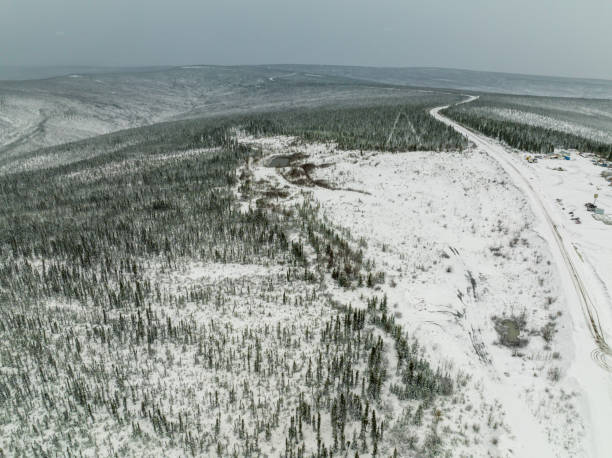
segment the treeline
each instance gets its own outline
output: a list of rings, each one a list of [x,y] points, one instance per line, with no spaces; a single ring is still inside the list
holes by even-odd
[[[398,151],[430,150],[434,151],[461,150],[467,145],[465,139],[451,128],[429,116],[428,110],[436,103],[444,103],[437,99],[429,103],[402,103],[346,108],[322,108],[261,115],[248,120],[244,125],[246,132],[255,135],[284,135],[297,136],[308,141],[337,143],[339,149]]]
[[[496,119],[472,112],[468,104],[447,108],[443,113],[458,122],[474,129],[485,135],[504,142],[514,148],[535,153],[550,153],[556,149],[575,149],[579,151],[594,153],[608,159],[612,159],[612,145],[595,141],[569,133],[547,128],[512,121]]]

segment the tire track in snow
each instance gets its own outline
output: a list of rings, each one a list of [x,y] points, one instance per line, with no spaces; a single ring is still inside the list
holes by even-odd
[[[559,269],[565,272],[571,280],[572,289],[565,289],[569,293],[574,292],[580,308],[580,313],[574,319],[574,345],[576,352],[570,372],[583,390],[585,414],[591,419],[591,428],[586,429],[589,439],[585,439],[585,445],[591,448],[590,452],[592,456],[609,456],[612,445],[612,437],[609,433],[609,422],[612,417],[612,388],[609,375],[612,370],[612,349],[606,340],[604,328],[599,317],[599,311],[589,294],[580,270],[574,261],[572,254],[575,249],[569,237],[563,237],[560,225],[555,221],[544,202],[529,180],[517,166],[507,150],[495,141],[440,114],[449,105],[430,109],[430,114],[436,119],[452,127],[499,163],[513,181],[516,186],[523,191],[530,202],[536,216],[541,215],[551,234],[543,234],[553,250],[556,245],[558,255],[556,258]],[[589,343],[594,343],[595,347],[585,359],[582,352]],[[589,335],[578,326],[580,314],[583,316]],[[479,96],[470,96],[459,104],[475,101]]]
[[[605,333],[600,321],[599,314],[596,306],[590,297],[587,289],[569,253],[571,249],[560,233],[559,228],[551,216],[536,190],[529,181],[510,159],[500,154],[501,147],[493,143],[486,137],[460,125],[452,120],[438,113],[449,106],[435,108],[430,112],[434,118],[454,128],[485,151],[499,163],[507,172],[509,167],[514,173],[510,174],[519,177],[529,192],[531,198],[535,201],[553,233],[557,246],[572,280],[575,289],[580,301],[582,310],[597,348],[593,350],[593,359],[603,368],[608,371],[612,371],[612,349],[605,339]],[[471,96],[461,103],[467,103],[476,100],[479,96]]]

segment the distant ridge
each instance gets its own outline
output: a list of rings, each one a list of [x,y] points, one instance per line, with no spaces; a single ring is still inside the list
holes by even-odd
[[[612,99],[612,80],[562,77],[534,75],[429,67],[375,67],[320,65],[297,65],[270,65],[269,67],[293,71],[311,72],[326,75],[341,76],[390,84],[438,88],[458,89],[468,91],[500,93],[522,95],[584,98],[597,99]]]
[[[80,66],[5,66],[0,65],[0,81],[18,81],[44,79],[65,76],[73,74],[86,75],[98,74],[115,73],[143,72],[168,69],[173,68],[170,66],[144,67],[114,67]]]
[[[396,85],[481,92],[537,96],[566,97],[597,99],[612,99],[612,80],[562,77],[493,72],[433,67],[375,67],[296,64],[244,65],[229,66],[198,64],[184,66],[112,67],[76,66],[34,67],[20,67],[0,66],[0,81],[18,81],[42,79],[72,75],[87,75],[117,73],[133,73],[175,71],[179,69],[196,69],[200,67],[216,67],[222,69],[264,69],[314,74]]]

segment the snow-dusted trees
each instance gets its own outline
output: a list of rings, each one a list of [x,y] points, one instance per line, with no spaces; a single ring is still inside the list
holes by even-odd
[[[277,455],[284,451],[286,456],[391,455],[384,400],[408,408],[411,403],[451,393],[453,384],[427,363],[416,344],[388,313],[387,298],[371,297],[365,310],[333,303],[321,292],[322,279],[347,288],[376,286],[386,280],[356,241],[320,216],[316,207],[306,203],[287,213],[271,205],[241,210],[236,192],[239,185],[238,167],[261,153],[237,144],[230,130],[241,118],[159,125],[47,150],[59,154],[79,152],[81,160],[51,168],[0,176],[0,356],[0,416],[11,421],[10,433],[0,436],[1,452],[12,456],[93,453],[127,455],[145,452],[152,455],[233,456]],[[258,277],[190,280],[185,273],[193,265],[218,272],[247,266],[266,271]],[[397,368],[385,357],[396,351]]]
[[[497,106],[494,102],[481,103],[478,101],[460,105],[446,109],[444,113],[458,122],[477,130],[485,135],[502,141],[514,148],[535,153],[552,153],[556,148],[574,149],[585,152],[592,152],[612,160],[612,144],[605,143],[557,129],[504,119],[495,114]]]
[[[339,149],[402,151],[431,150],[435,151],[458,150],[463,149],[467,144],[464,138],[449,127],[431,117],[427,111],[432,107],[453,101],[457,98],[438,96],[428,98],[410,98],[390,104],[372,103],[357,107],[348,107],[320,108],[308,110],[296,110],[279,113],[264,114],[250,118],[243,127],[250,133],[256,135],[295,135],[309,141],[325,142],[329,141],[337,143]]]

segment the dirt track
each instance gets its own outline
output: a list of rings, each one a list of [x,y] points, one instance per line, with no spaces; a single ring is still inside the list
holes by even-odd
[[[572,280],[585,320],[596,347],[591,353],[593,360],[601,367],[607,371],[612,372],[612,350],[606,341],[604,329],[600,321],[597,306],[589,296],[588,291],[571,255],[572,251],[571,241],[563,238],[556,223],[541,198],[539,193],[535,190],[530,181],[514,163],[508,151],[497,142],[483,135],[461,125],[439,113],[448,106],[433,108],[429,113],[436,119],[452,127],[497,161],[512,178],[518,186],[524,190],[535,205],[534,211],[543,215],[554,237],[555,244],[563,261],[563,265]],[[476,100],[478,96],[471,96],[459,103],[468,103]]]

